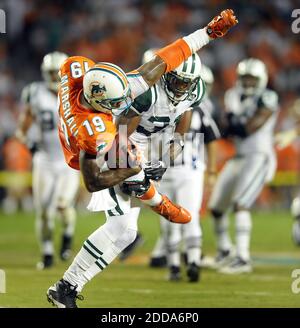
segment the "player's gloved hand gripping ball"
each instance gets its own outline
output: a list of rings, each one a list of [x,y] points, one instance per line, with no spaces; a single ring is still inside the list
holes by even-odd
[[[226,9],[221,12],[218,16],[214,17],[212,21],[207,25],[207,33],[209,37],[213,39],[223,37],[228,31],[231,27],[235,26],[238,22],[233,10],[231,9]]]
[[[147,178],[151,180],[157,181],[161,180],[164,173],[166,172],[167,168],[164,162],[162,161],[157,161],[153,162],[149,161],[142,165],[142,167],[143,169]]]

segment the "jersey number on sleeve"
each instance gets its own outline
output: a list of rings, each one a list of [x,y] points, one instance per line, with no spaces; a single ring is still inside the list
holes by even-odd
[[[74,78],[79,78],[89,69],[88,62],[84,61],[83,63],[83,67],[82,64],[80,62],[76,61],[77,62],[72,62],[70,66],[71,76]]]
[[[105,126],[103,120],[98,116],[94,116],[91,121],[91,123],[88,119],[83,122],[83,125],[86,129],[89,135],[90,136],[94,135],[94,130],[98,132],[104,132],[105,130]]]

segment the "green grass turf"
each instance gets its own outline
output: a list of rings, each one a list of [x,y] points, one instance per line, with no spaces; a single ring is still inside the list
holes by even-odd
[[[147,307],[300,307],[300,294],[292,294],[291,289],[291,273],[293,269],[300,268],[300,249],[293,245],[290,237],[292,220],[287,212],[281,211],[255,213],[254,217],[252,245],[252,252],[255,268],[254,273],[248,275],[232,276],[221,275],[211,270],[203,270],[201,282],[197,284],[190,284],[185,279],[180,282],[170,282],[166,281],[167,269],[150,269],[147,265],[148,255],[154,244],[155,239],[159,232],[158,218],[149,211],[144,210],[139,221],[140,229],[145,239],[144,245],[137,250],[133,257],[126,262],[121,263],[117,260],[87,285],[83,292],[85,300],[79,303],[79,307]],[[0,268],[5,270],[7,277],[7,294],[0,294],[0,307],[49,307],[45,295],[47,288],[62,276],[68,264],[57,260],[55,268],[44,271],[37,271],[34,266],[39,259],[39,252],[34,234],[34,221],[33,214],[19,214],[10,216],[0,215]],[[79,215],[76,231],[75,250],[79,250],[81,244],[91,232],[103,222],[103,216],[98,214],[89,214],[85,213]],[[210,218],[205,218],[202,222],[204,234],[204,250],[206,254],[213,255],[215,245],[212,232],[212,226]],[[57,221],[56,240],[57,249],[59,244],[60,226]]]

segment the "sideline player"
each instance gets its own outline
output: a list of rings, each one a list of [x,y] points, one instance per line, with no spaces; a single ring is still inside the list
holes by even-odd
[[[270,181],[275,173],[276,165],[276,156],[273,145],[274,139],[273,134],[278,112],[278,96],[274,91],[267,89],[268,74],[265,64],[259,60],[252,57],[239,62],[237,69],[237,80],[236,85],[225,93],[226,129],[225,134],[234,141],[236,149],[236,155],[226,163],[218,178],[210,199],[209,204],[214,221],[217,240],[218,253],[214,263],[221,273],[232,274],[251,272],[252,268],[249,249],[252,223],[250,209],[266,182]],[[233,210],[235,216],[236,236],[236,253],[233,257],[232,245],[228,233],[228,210]]]
[[[109,163],[106,159],[106,155],[114,142],[117,132],[113,120],[112,114],[117,115],[129,109],[133,99],[145,92],[160,79],[164,73],[171,71],[212,39],[223,36],[237,21],[232,10],[225,10],[205,27],[159,50],[151,61],[141,66],[137,70],[126,75],[120,67],[110,63],[95,63],[84,57],[72,57],[65,61],[60,70],[61,84],[59,92],[61,125],[60,126],[60,136],[67,162],[70,166],[81,170],[86,187],[90,192],[94,192],[90,208],[95,207],[99,210],[106,209],[107,222],[89,236],[62,279],[49,288],[47,292],[48,300],[58,307],[77,307],[76,300],[85,284],[112,262],[121,251],[135,239],[137,227],[135,222],[131,226],[131,220],[125,219],[119,204],[119,197],[125,197],[125,194],[116,194],[115,186],[122,183],[127,192],[135,192],[143,202],[148,203],[154,210],[173,222],[186,223],[191,219],[189,213],[182,208],[175,205],[165,197],[159,194],[152,183],[148,182],[144,172],[130,149],[129,156],[137,163],[129,168],[118,167],[113,169],[104,169]],[[145,176],[137,182],[136,175]],[[128,177],[133,177],[133,181],[128,181]]]
[[[24,88],[22,94],[22,101],[26,107],[20,116],[16,135],[19,140],[27,144],[33,142],[30,147],[34,147],[33,162],[33,193],[36,212],[36,228],[38,239],[41,243],[42,261],[38,263],[38,269],[50,268],[53,264],[54,254],[53,236],[54,220],[56,215],[60,214],[63,225],[63,232],[60,250],[60,257],[63,261],[69,259],[73,236],[75,227],[76,215],[74,207],[74,202],[79,186],[79,173],[66,165],[59,141],[57,130],[58,119],[57,106],[57,94],[59,82],[58,72],[61,64],[67,58],[66,54],[59,52],[53,52],[46,55],[43,59],[41,67],[44,82],[33,82]],[[31,136],[34,132],[35,136]]]

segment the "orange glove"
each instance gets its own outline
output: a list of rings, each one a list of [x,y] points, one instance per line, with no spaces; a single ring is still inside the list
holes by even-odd
[[[221,12],[220,15],[216,16],[207,26],[207,33],[211,39],[222,37],[226,34],[231,27],[235,26],[238,22],[232,9],[226,9]]]

